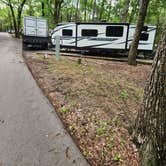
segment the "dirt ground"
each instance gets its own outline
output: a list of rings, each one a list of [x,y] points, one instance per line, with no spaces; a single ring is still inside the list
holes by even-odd
[[[135,166],[139,165],[139,158],[138,151],[132,141],[127,129],[129,129],[133,123],[142,100],[145,82],[151,68],[150,66],[146,65],[129,66],[124,62],[115,62],[99,60],[86,59],[82,59],[82,63],[78,64],[78,58],[68,57],[61,57],[60,61],[56,61],[55,56],[49,56],[45,60],[44,55],[31,52],[25,52],[24,55],[26,61],[30,69],[39,85],[50,100],[55,108],[61,119],[83,154],[92,166],[114,166],[118,165],[123,166]]]

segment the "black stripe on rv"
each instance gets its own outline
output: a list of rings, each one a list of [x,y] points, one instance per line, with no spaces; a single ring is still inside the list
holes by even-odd
[[[158,28],[152,28],[147,31],[148,32],[150,32],[157,29]]]
[[[146,31],[149,32],[153,30],[156,30],[158,28],[154,27],[156,28],[150,27],[147,28],[150,29]],[[132,29],[136,28],[136,26],[135,26],[131,27],[129,28]]]
[[[102,41],[100,42],[105,41],[115,41],[119,39],[115,38],[117,39],[112,39],[108,38],[110,39],[104,38],[91,38],[79,37],[79,39],[77,39],[77,42],[82,40],[87,39],[89,41]],[[76,43],[74,42],[76,41],[69,43],[71,44]],[[112,44],[111,42],[110,44]],[[69,40],[69,39],[68,38],[68,40]]]
[[[104,43],[106,44],[101,44],[88,46],[83,46],[80,48],[91,48],[99,46],[103,46],[108,45],[113,43]],[[152,43],[150,43],[141,43],[141,45],[148,45]],[[118,44],[120,43],[115,43]]]
[[[52,30],[54,31],[50,34],[53,35],[53,33],[54,33],[62,29],[67,28],[74,26],[76,25],[71,25],[69,26],[70,25],[66,26],[60,28],[56,30]]]
[[[139,43],[139,45],[148,45],[153,43]]]
[[[88,46],[81,46],[81,48],[90,48],[99,46],[103,46],[108,45],[113,43],[104,43],[106,44],[101,44]],[[117,42],[116,44],[118,44]]]
[[[148,45],[153,43],[139,43],[139,45]],[[124,44],[126,42],[122,42],[120,43],[116,43],[119,44]],[[132,41],[132,39],[128,40],[127,41],[127,42]]]

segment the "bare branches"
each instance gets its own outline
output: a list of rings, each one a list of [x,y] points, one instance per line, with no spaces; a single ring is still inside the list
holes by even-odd
[[[21,4],[19,5],[23,7],[26,2],[26,0],[23,0]]]

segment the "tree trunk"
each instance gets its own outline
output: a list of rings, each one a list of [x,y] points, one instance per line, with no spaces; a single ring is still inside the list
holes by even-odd
[[[107,21],[111,20],[110,19],[112,8],[111,3],[112,5],[112,1],[110,0],[109,7],[109,9],[107,13]]]
[[[96,0],[94,0],[93,10],[92,15],[92,21],[95,21],[96,17],[95,19],[96,15]]]
[[[17,19],[17,28],[16,37],[18,37],[19,38],[21,34],[21,27],[20,29],[21,25],[21,17],[23,8],[26,1],[27,0],[23,0],[21,4],[18,6]]]
[[[42,12],[42,17],[46,16],[45,15],[45,6],[44,2],[41,2]]]
[[[3,2],[8,6],[9,6],[11,12],[13,23],[14,28],[15,32],[15,37],[18,38],[20,37],[20,33],[21,21],[21,17],[23,8],[26,1],[27,0],[23,0],[18,6],[17,13],[17,18],[15,15],[14,8],[10,0],[7,4],[7,2]]]
[[[99,21],[101,21],[102,20],[104,8],[105,0],[102,0],[100,10],[99,17]]]
[[[79,0],[77,0],[76,5],[75,17],[75,21],[76,23],[79,19],[78,20],[79,15],[78,17],[79,7]]]
[[[138,49],[139,40],[141,33],[144,23],[147,11],[147,7],[148,7],[149,0],[142,0],[141,5],[140,11],[139,12],[139,16],[137,24],[135,31],[134,37],[129,51],[128,60],[128,64],[131,65],[136,65],[137,47]]]
[[[12,18],[10,11],[8,11],[9,23],[10,21],[9,26],[10,24],[10,30],[12,30],[13,29]]]
[[[11,11],[13,22],[14,29],[15,33],[15,37],[18,37],[17,28],[16,18],[15,15],[13,7],[10,3],[9,6]]]
[[[165,166],[166,164],[166,26],[165,26],[163,35],[162,36],[162,41],[161,39],[152,67],[152,69],[150,77],[145,87],[144,97],[143,101],[143,105],[138,113],[135,125],[135,129],[134,135],[140,145],[140,149],[141,163],[142,166]]]
[[[20,36],[20,31],[21,21],[21,17],[22,11],[20,7],[18,7],[18,11],[17,22],[17,33],[16,31],[17,35],[18,39]]]
[[[87,0],[85,0],[85,4],[83,5],[85,5],[84,12],[84,20],[86,23],[87,11]]]
[[[55,0],[54,5],[54,19],[55,25],[57,25],[59,21],[60,14],[61,6],[63,2],[63,0]]]
[[[130,0],[125,0],[125,6],[122,18],[121,22],[122,22],[126,23],[127,21],[129,8]]]

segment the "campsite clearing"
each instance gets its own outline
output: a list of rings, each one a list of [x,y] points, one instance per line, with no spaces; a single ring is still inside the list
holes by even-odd
[[[78,58],[68,57],[61,57],[61,61],[56,61],[55,57],[50,55],[45,60],[43,54],[37,54],[34,52],[24,52],[25,60],[37,82],[51,102],[66,127],[85,157],[86,157],[91,165],[134,165],[138,165],[139,159],[138,151],[132,141],[129,132],[130,128],[133,123],[142,100],[144,86],[151,67],[147,65],[138,65],[135,67],[126,65],[126,62],[115,62],[100,60],[89,59],[83,58],[81,64],[77,63]]]

